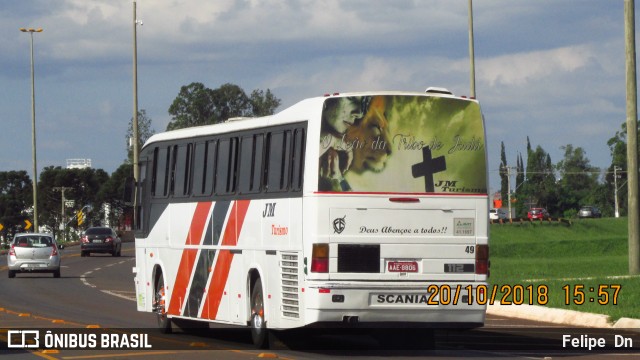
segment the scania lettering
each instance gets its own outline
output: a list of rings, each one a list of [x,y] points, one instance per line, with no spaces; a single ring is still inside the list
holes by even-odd
[[[486,305],[463,301],[435,301],[436,305],[425,305],[422,299],[431,295],[426,288],[433,285],[476,290],[477,286],[486,286],[489,272],[487,171],[484,121],[478,102],[440,89],[423,92],[376,92],[336,94],[306,99],[274,115],[259,118],[235,119],[214,125],[182,129],[154,135],[143,145],[139,158],[140,179],[136,185],[136,243],[135,286],[138,311],[155,312],[160,329],[170,331],[172,325],[192,326],[222,323],[249,327],[256,346],[268,345],[267,331],[297,328],[338,326],[418,328],[426,334],[440,326],[467,328],[484,325]]]

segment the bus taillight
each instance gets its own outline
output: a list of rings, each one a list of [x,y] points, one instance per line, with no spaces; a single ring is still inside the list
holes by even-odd
[[[489,245],[477,245],[476,248],[475,271],[476,274],[484,274],[489,275]]]
[[[329,273],[329,244],[313,244],[312,249],[311,272],[322,273]]]

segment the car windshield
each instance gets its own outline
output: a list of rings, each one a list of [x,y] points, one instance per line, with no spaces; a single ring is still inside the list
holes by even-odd
[[[17,237],[14,241],[14,245],[20,247],[36,248],[41,247],[51,247],[53,242],[52,238],[47,236],[23,236]]]
[[[85,233],[88,235],[111,235],[111,229],[109,228],[89,228],[91,229],[87,229]]]

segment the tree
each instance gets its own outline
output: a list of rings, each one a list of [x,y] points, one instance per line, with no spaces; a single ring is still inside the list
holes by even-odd
[[[219,123],[234,117],[263,116],[272,114],[281,102],[270,91],[254,90],[250,97],[237,85],[227,83],[214,90],[207,88],[201,83],[195,82],[183,87],[169,109],[169,113],[173,117],[166,129],[171,130],[189,127]]]
[[[123,163],[116,171],[115,170],[101,188],[98,197],[100,203],[109,205],[110,211],[107,217],[110,223],[115,224],[120,223],[120,219],[128,208],[125,204],[124,197],[124,189],[127,178],[132,177],[132,169],[130,164]]]
[[[509,186],[509,182],[508,175],[509,177],[509,172],[507,168],[507,163],[505,149],[504,142],[501,142],[501,162],[500,166],[501,188],[501,198],[503,202],[508,201],[508,192],[510,191]]]
[[[627,136],[626,123],[622,123],[621,128],[613,137],[608,140],[607,144],[609,147],[612,159],[612,163],[607,170],[604,183],[605,189],[605,193],[600,196],[602,198],[614,199],[613,202],[615,203],[615,188],[616,184],[618,188],[618,199],[619,211],[621,215],[626,215],[628,207],[628,189],[625,185],[627,178],[627,148]],[[602,212],[606,213],[615,214],[614,205],[602,206]],[[609,213],[607,208],[611,209]],[[617,170],[613,169],[617,166]],[[617,179],[613,178],[617,175]]]
[[[0,223],[4,225],[4,230],[9,238],[15,233],[21,231],[25,224],[24,220],[28,218],[26,211],[32,206],[32,182],[26,171],[9,171],[7,172],[0,172]]]
[[[109,175],[102,169],[66,169],[51,166],[44,169],[40,174],[39,189],[40,198],[39,207],[39,220],[46,226],[52,229],[58,229],[62,220],[61,213],[61,193],[55,190],[56,187],[65,187],[72,188],[65,193],[66,198],[75,202],[73,209],[65,209],[65,218],[68,223],[73,216],[74,212],[80,210],[86,206],[90,211],[84,224],[80,226],[75,222],[69,222],[70,227],[84,228],[93,224],[100,224],[104,215],[101,207],[102,203],[98,196],[101,186],[109,179]]]
[[[143,109],[138,112],[138,149],[141,149],[143,144],[155,133],[151,126],[152,120],[146,115],[146,111]],[[133,146],[130,146],[130,142],[133,138],[133,116],[130,120],[129,125],[126,136],[127,155],[128,154],[126,162],[129,164],[133,164]]]
[[[213,105],[215,117],[214,123],[221,122],[234,117],[252,116],[249,98],[239,86],[227,83],[212,91]]]
[[[262,90],[255,90],[251,93],[250,100],[253,116],[265,116],[269,115],[274,114],[275,110],[280,106],[281,100],[277,98],[273,95],[268,88],[265,94]]]
[[[166,129],[171,130],[202,125],[214,123],[214,106],[212,90],[205,87],[202,83],[195,82],[186,86],[182,86],[178,95],[168,110],[169,114],[173,116]]]
[[[560,148],[564,150],[564,158],[556,165],[560,175],[560,180],[558,185],[561,196],[558,199],[558,208],[566,211],[575,210],[582,205],[595,203],[595,199],[594,194],[598,185],[599,170],[591,166],[584,150],[580,147],[575,148],[569,144]]]
[[[526,170],[526,179],[519,197],[520,202],[518,208],[522,216],[531,207],[537,206],[546,207],[553,205],[555,197],[555,179],[554,168],[549,155],[538,145],[535,150],[532,150],[529,139],[527,136],[527,150],[528,154]]]

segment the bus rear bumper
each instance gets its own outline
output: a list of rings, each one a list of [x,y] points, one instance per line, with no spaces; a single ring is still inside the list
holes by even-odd
[[[427,285],[418,286],[409,284],[397,286],[366,284],[359,284],[359,286],[346,286],[342,284],[325,284],[321,286],[310,286],[305,293],[306,308],[305,324],[331,324],[364,327],[403,327],[409,326],[435,328],[445,327],[450,328],[470,328],[483,326],[486,315],[486,305],[479,305],[476,300],[478,283],[463,283],[452,285],[440,285],[431,288],[432,292],[427,291]]]

